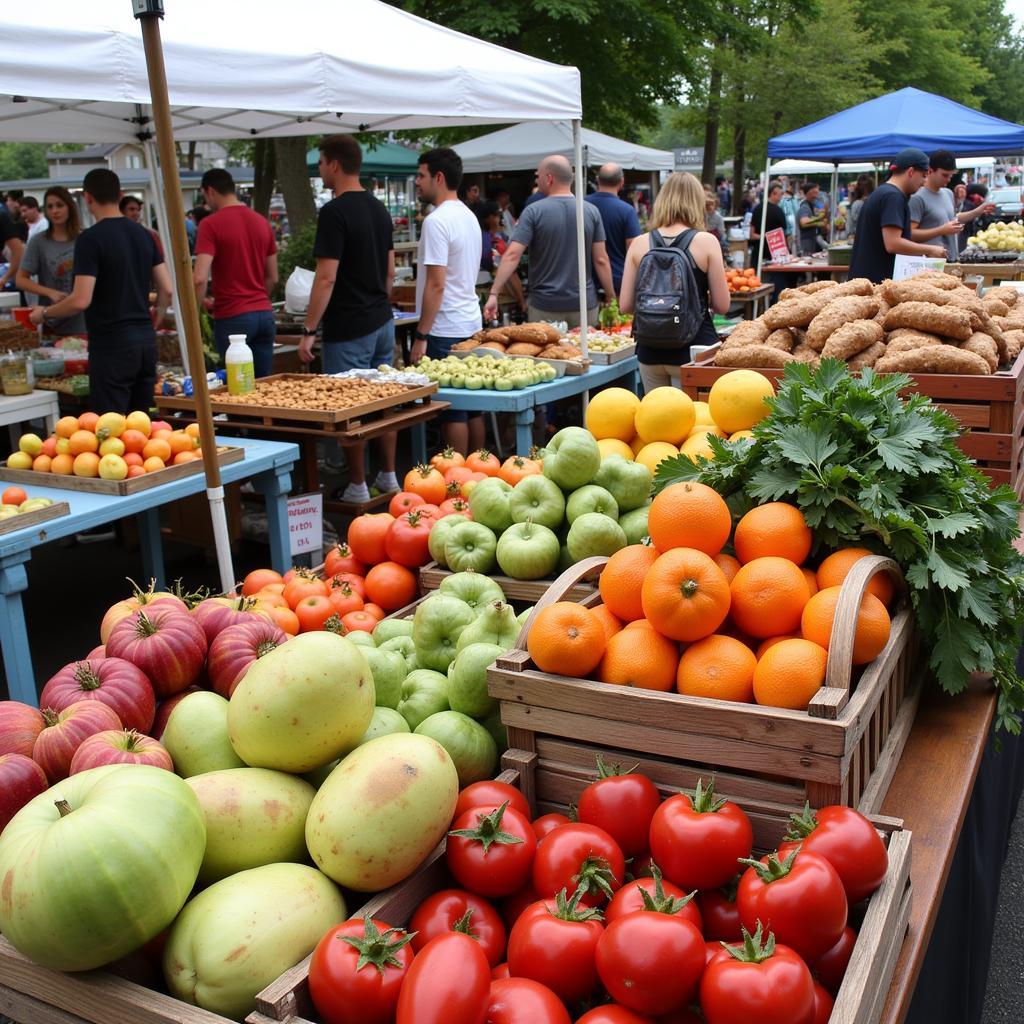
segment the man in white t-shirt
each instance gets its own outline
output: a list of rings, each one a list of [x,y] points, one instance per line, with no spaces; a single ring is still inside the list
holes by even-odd
[[[38,200],[31,196],[24,196],[19,201],[21,217],[28,227],[28,240],[36,235],[47,230],[49,226],[49,221],[41,212]]]
[[[449,354],[453,345],[474,335],[482,326],[480,304],[475,287],[482,256],[482,233],[476,217],[457,195],[463,172],[461,158],[451,148],[438,148],[421,155],[416,178],[417,192],[421,199],[435,207],[423,221],[418,253],[417,286],[417,308],[419,322],[411,352],[412,363],[416,363],[426,355],[439,359]],[[483,447],[485,438],[483,415],[449,411],[440,416],[445,443],[464,453]]]

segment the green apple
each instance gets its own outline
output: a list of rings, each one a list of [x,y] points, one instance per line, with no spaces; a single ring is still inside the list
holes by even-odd
[[[493,531],[480,522],[468,521],[454,525],[448,534],[444,546],[444,562],[453,572],[472,571],[481,574],[486,574],[494,568],[496,561],[495,553],[497,540]]]
[[[418,669],[409,673],[403,682],[401,698],[397,710],[407,722],[411,730],[415,730],[420,723],[434,713],[448,709],[448,678],[439,672],[427,669]]]
[[[623,514],[619,520],[619,525],[625,534],[628,544],[640,544],[648,534],[648,524],[649,504]]]
[[[594,482],[609,491],[617,503],[621,519],[622,514],[641,507],[650,499],[652,477],[650,471],[643,464],[628,460],[619,455],[612,455],[603,460]]]
[[[474,718],[484,718],[497,707],[497,701],[489,695],[487,690],[486,669],[508,649],[505,645],[490,643],[473,643],[465,647],[457,656],[448,670],[448,698],[451,709]]]
[[[376,707],[396,708],[401,697],[401,686],[408,671],[402,652],[373,647],[364,649],[363,653],[369,665],[374,683]]]
[[[446,576],[440,584],[439,592],[459,599],[467,604],[474,611],[478,612],[490,602],[505,600],[505,595],[496,581],[487,575],[471,571],[465,571]]]
[[[510,498],[512,488],[509,484],[497,477],[490,477],[479,482],[470,493],[469,500],[470,510],[474,521],[492,530],[495,534],[499,534],[511,525]]]
[[[495,742],[486,728],[466,715],[449,709],[430,716],[417,727],[416,734],[433,738],[447,751],[456,768],[460,788],[493,777],[497,768],[498,755]]]
[[[593,484],[588,484],[574,491],[569,495],[566,507],[566,519],[570,525],[583,514],[594,513],[604,515],[614,520],[618,519],[618,506],[612,494],[603,487]]]
[[[439,591],[426,599],[417,607],[414,618],[413,639],[419,664],[425,668],[445,673],[455,655],[457,642],[462,631],[476,616],[477,612],[465,602],[447,593]]]
[[[445,558],[444,547],[449,535],[456,525],[470,521],[470,517],[462,513],[452,513],[435,522],[431,528],[428,540],[428,549],[431,557],[441,568],[448,568],[448,564]]]
[[[565,427],[556,433],[548,443],[543,465],[543,473],[565,491],[573,491],[592,481],[601,464],[601,455],[595,438],[584,427]]]
[[[568,551],[574,562],[579,562],[586,558],[599,555],[609,556],[627,545],[624,532],[616,521],[599,513],[586,513],[578,518],[572,525],[568,533],[567,544]]]
[[[540,579],[551,574],[558,563],[559,540],[552,530],[542,525],[528,521],[515,524],[502,534],[497,547],[497,559],[503,573],[515,579],[526,580]]]
[[[515,486],[510,497],[510,507],[511,517],[514,523],[524,523],[529,521],[552,530],[560,526],[565,518],[566,502],[561,489],[555,482],[542,475],[534,474],[519,481]]]
[[[375,627],[371,635],[378,648],[388,641],[396,637],[405,636],[411,638],[413,625],[412,619],[397,619],[385,618]],[[437,523],[431,532],[436,528]]]
[[[171,755],[177,773],[185,778],[216,771],[244,767],[245,763],[234,750],[229,739],[227,722],[229,702],[218,694],[206,690],[187,695],[174,707],[160,741]]]

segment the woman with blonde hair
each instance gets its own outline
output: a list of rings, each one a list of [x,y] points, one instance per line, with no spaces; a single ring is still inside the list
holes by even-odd
[[[650,344],[640,333],[635,336],[641,377],[645,392],[664,385],[680,386],[680,365],[690,360],[690,345],[712,345],[718,342],[710,312],[724,313],[729,309],[730,300],[721,247],[716,237],[703,229],[705,221],[705,193],[699,181],[689,173],[672,173],[663,185],[655,201],[651,221],[651,231],[634,239],[626,256],[619,301],[619,309],[625,313],[634,312],[637,277],[641,262],[652,246],[669,246],[679,240],[678,246],[689,258],[701,301],[701,323],[698,332],[687,344],[669,348]]]

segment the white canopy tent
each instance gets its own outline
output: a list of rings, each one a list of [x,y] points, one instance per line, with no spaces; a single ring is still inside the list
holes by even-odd
[[[315,0],[291,0],[284,18],[278,5],[263,0],[249,6],[242,17],[233,7],[211,7],[207,0],[168,0],[161,30],[173,135],[179,140],[271,137],[556,119],[572,121],[577,173],[577,223],[581,312],[585,315],[586,300],[583,231],[583,166],[579,136],[582,104],[578,69],[548,63],[452,31],[375,0],[345,0],[344,4],[324,5]],[[150,84],[142,41],[130,0],[97,0],[84,6],[75,0],[53,0],[41,22],[38,11],[25,5],[5,5],[0,20],[6,53],[0,67],[0,141],[89,142],[143,141],[151,171],[161,181],[154,150]],[[221,489],[208,486],[223,587],[234,584]],[[169,263],[178,291],[192,286],[187,264],[176,269]],[[157,204],[161,232],[169,230],[163,201]]]
[[[840,173],[869,173],[875,169],[875,165],[871,163],[842,163],[835,165],[831,163],[793,159],[784,159],[770,164],[769,170],[772,175],[785,175],[832,174],[835,169]]]
[[[465,142],[452,147],[461,155],[466,173],[532,169],[547,155],[560,154],[572,160],[574,151],[572,125],[565,121],[540,123],[521,123]],[[645,147],[582,127],[581,140],[584,167],[596,166],[606,163],[617,163],[625,169],[652,171],[673,171],[674,157],[672,152]]]

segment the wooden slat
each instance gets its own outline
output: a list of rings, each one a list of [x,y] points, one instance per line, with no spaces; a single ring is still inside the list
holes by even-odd
[[[1009,462],[1012,454],[1014,438],[1012,434],[971,432],[960,437],[957,444],[965,454],[974,459]]]
[[[534,603],[542,598],[554,581],[550,579],[538,580],[518,580],[502,575],[488,574],[501,588],[507,599]],[[453,574],[450,571],[441,567],[435,562],[430,562],[420,570],[421,587],[427,591],[438,589],[445,578]],[[596,592],[596,585],[581,583],[570,589],[564,600],[581,601]]]
[[[69,1012],[62,1010],[0,984],[0,1015],[8,1017],[19,1024],[81,1024],[81,1018]]]
[[[956,419],[966,428],[986,430],[990,429],[992,403],[983,402],[968,404],[936,402],[937,405]]]
[[[0,535],[35,526],[70,514],[70,507],[67,502],[60,501],[44,507],[15,515],[0,521]],[[36,478],[35,483],[40,486],[45,485],[38,474],[34,474]]]

